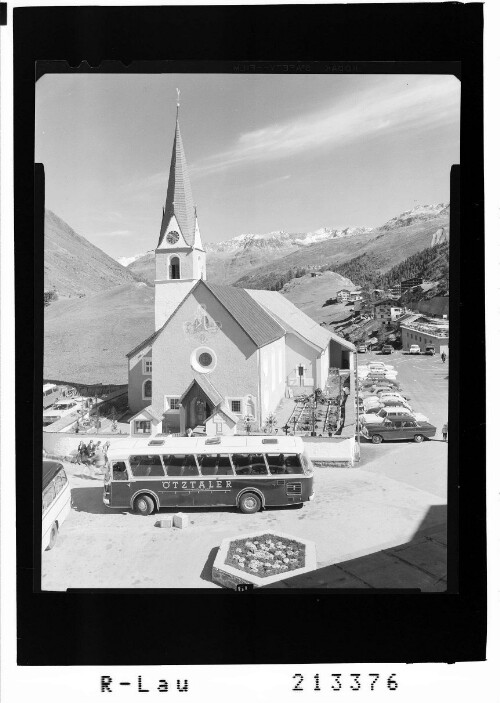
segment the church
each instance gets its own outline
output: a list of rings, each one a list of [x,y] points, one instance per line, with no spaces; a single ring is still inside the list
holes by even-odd
[[[179,105],[177,112],[166,199],[155,256],[155,331],[127,354],[130,425],[131,435],[185,433],[190,429],[203,427],[208,436],[240,433],[248,417],[255,428],[262,428],[270,414],[275,412],[283,398],[325,387],[330,368],[347,369],[353,383],[355,346],[319,325],[278,292],[216,285],[206,280],[206,257],[199,226],[179,124]]]

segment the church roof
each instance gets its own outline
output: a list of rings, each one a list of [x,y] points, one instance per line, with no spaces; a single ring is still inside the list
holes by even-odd
[[[283,325],[320,349],[324,349],[332,339],[347,350],[355,351],[355,346],[343,338],[322,327],[279,292],[264,290],[257,290],[249,289],[245,291],[262,307],[267,310]]]
[[[171,159],[167,193],[158,246],[161,242],[172,216],[175,215],[185,241],[190,246],[194,245],[196,220],[195,209],[186,159],[180,130],[179,121],[177,113],[175,133]]]
[[[258,347],[264,346],[284,336],[285,330],[245,289],[229,286],[222,286],[203,282]]]

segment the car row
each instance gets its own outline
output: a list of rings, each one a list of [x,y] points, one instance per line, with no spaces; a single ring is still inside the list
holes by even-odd
[[[373,443],[378,444],[384,441],[403,440],[412,440],[416,442],[420,442],[435,435],[436,429],[425,415],[414,411],[410,403],[410,398],[402,393],[399,384],[396,379],[397,373],[392,366],[388,366],[382,362],[374,362],[364,367],[359,367],[358,372],[358,407],[361,412],[361,434]]]

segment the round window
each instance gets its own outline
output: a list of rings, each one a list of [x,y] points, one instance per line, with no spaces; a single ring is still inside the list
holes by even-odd
[[[191,365],[193,369],[201,373],[209,373],[215,369],[217,362],[216,356],[212,349],[205,347],[199,347],[191,353]]]
[[[200,354],[198,359],[201,366],[205,367],[209,367],[212,363],[213,360],[211,355],[207,352],[204,352]]]

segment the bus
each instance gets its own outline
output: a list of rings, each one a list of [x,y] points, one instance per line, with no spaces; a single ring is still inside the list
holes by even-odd
[[[57,401],[61,393],[61,389],[56,385],[51,383],[43,384],[43,408],[51,407],[50,406]]]
[[[314,498],[312,464],[304,450],[303,439],[295,437],[234,437],[166,438],[154,437],[148,440],[131,441],[127,447],[108,451],[108,464],[104,482],[103,503],[110,508],[133,509],[137,514],[148,515],[161,508],[185,507],[237,507],[244,513],[253,513],[272,506],[300,505]]]
[[[43,460],[42,488],[42,550],[49,550],[53,548],[56,542],[60,527],[71,510],[71,493],[68,479],[62,464],[56,461]]]

